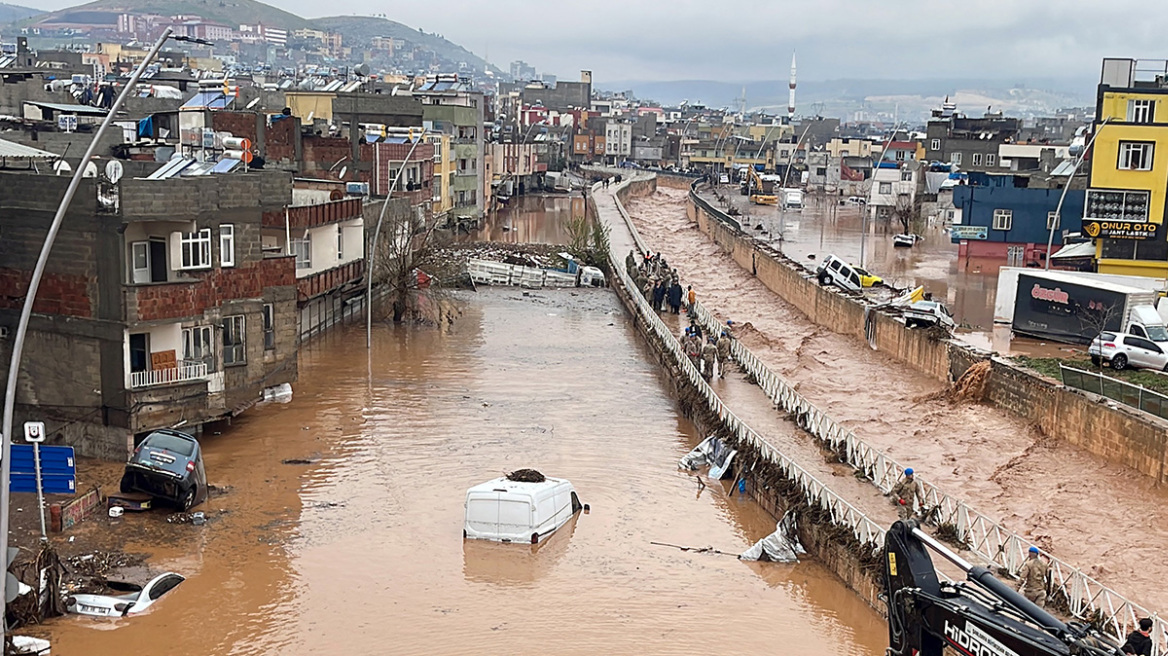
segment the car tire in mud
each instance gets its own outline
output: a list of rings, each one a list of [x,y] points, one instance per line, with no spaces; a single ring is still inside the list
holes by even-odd
[[[1101,362],[1101,358],[1099,356],[1091,355],[1090,359],[1093,365],[1097,367],[1100,366]]]
[[[821,273],[817,276],[818,282],[821,286],[828,286],[828,279],[826,275]]]
[[[197,491],[196,486],[192,486],[181,495],[179,502],[180,509],[185,512],[191,509],[195,505],[196,491]]]
[[[1111,363],[1112,368],[1117,371],[1125,369],[1127,367],[1128,361],[1126,356],[1122,354],[1118,354],[1112,358]]]
[[[132,480],[129,474],[124,474],[121,480],[119,485],[119,489],[121,493],[129,493],[133,491]]]

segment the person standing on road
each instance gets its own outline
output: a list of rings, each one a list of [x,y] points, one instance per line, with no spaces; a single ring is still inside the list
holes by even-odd
[[[714,368],[717,357],[717,348],[714,343],[714,339],[712,336],[703,346],[701,352],[703,365],[702,370],[703,377],[707,380],[711,380],[714,374]]]
[[[685,351],[691,362],[700,373],[701,369],[700,358],[700,352],[701,348],[700,337],[691,331],[689,336],[684,343]]]
[[[1142,618],[1139,622],[1139,629],[1129,634],[1121,649],[1122,653],[1140,656],[1151,656],[1152,642],[1150,635],[1153,625],[1151,618]]]
[[[627,257],[625,262],[626,266],[626,272],[631,275],[637,267],[637,259],[635,255],[635,251],[631,249]]]
[[[727,364],[730,359],[730,351],[731,345],[730,338],[727,332],[723,331],[717,341],[716,346],[718,365],[719,377],[724,378]]]
[[[907,520],[915,514],[918,500],[923,507],[924,495],[919,483],[915,479],[913,468],[905,468],[904,477],[894,485],[890,493],[897,507],[898,515],[901,520]]]
[[[662,308],[662,305],[666,290],[664,281],[659,279],[655,279],[652,295],[652,306],[655,311],[660,312]]]
[[[1037,547],[1031,545],[1027,559],[1020,569],[1018,574],[1020,579],[1019,590],[1026,598],[1041,608],[1045,608],[1046,600],[1046,579],[1050,566],[1041,558]]]
[[[696,302],[696,292],[693,290],[692,285],[688,285],[686,294],[687,314],[691,319],[696,318],[696,312],[693,307]]]
[[[668,302],[670,307],[670,311],[675,315],[680,313],[680,308],[682,300],[682,290],[680,285],[675,279],[670,286],[668,294]]]

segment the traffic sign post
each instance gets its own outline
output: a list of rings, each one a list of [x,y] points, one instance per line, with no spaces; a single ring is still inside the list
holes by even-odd
[[[42,483],[40,449],[40,443],[44,441],[45,435],[45,426],[43,422],[25,422],[24,427],[26,441],[33,444],[33,453],[38,509],[41,531],[41,541],[47,541],[47,535],[45,515],[44,492],[44,487]]]
[[[74,494],[76,490],[76,470],[73,446],[41,446],[44,436],[43,424],[39,422],[30,422],[25,424],[25,432],[26,440],[35,440],[30,444],[15,444],[11,445],[10,462],[11,471],[9,485],[10,492],[27,493],[36,492],[43,540],[47,540],[47,530],[45,516],[44,494]],[[39,432],[35,427],[30,430],[30,424],[40,424]]]

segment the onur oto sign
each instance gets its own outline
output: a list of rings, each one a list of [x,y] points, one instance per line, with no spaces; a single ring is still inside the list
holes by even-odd
[[[1115,221],[1088,219],[1084,218],[1082,225],[1082,230],[1086,235],[1095,238],[1146,240],[1156,238],[1159,224],[1147,222]]]

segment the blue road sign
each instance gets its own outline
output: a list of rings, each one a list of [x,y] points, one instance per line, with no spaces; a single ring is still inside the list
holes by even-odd
[[[43,492],[53,494],[71,494],[76,492],[76,470],[73,446],[45,446],[39,446],[40,454]],[[34,448],[32,444],[12,444],[11,449],[11,473],[10,492],[36,492]]]

